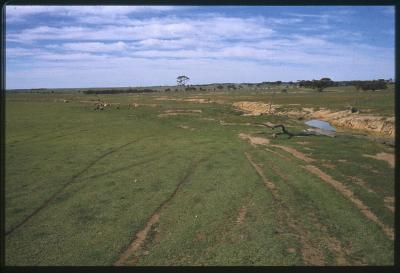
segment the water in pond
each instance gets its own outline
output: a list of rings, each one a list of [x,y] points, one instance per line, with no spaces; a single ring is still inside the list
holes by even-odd
[[[309,126],[318,128],[324,130],[331,131],[335,131],[337,130],[328,123],[328,122],[322,120],[314,119],[312,120],[306,121],[305,124],[309,125]]]

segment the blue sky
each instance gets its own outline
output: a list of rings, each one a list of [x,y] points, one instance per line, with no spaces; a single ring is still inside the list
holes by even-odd
[[[291,81],[329,77],[335,80],[394,78],[394,17],[394,6],[255,6],[205,6],[201,7],[185,6],[6,6],[6,88],[108,87],[121,86],[175,85],[177,75],[186,74],[190,79],[190,84],[201,84],[223,82],[234,82]]]

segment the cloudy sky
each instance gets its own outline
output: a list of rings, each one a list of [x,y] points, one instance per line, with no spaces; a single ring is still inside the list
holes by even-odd
[[[394,78],[394,7],[390,6],[321,6],[317,7],[275,6],[236,6],[206,6],[200,7],[180,6],[6,6],[6,88],[96,87],[166,85],[175,85],[177,75],[185,74],[190,77],[190,84],[226,82],[294,81],[304,79],[317,79],[324,77],[340,80]]]

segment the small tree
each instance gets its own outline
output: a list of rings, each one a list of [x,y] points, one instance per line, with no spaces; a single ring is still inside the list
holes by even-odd
[[[334,82],[329,78],[322,78],[319,80],[314,81],[314,86],[319,90],[317,91],[322,92],[323,90],[324,89],[331,86],[334,86]]]
[[[187,85],[186,84],[186,82],[189,81],[189,77],[188,77],[184,75],[180,75],[182,76],[178,76],[177,79],[177,84],[181,86]]]

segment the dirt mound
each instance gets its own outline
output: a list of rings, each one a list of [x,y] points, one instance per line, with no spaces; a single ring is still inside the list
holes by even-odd
[[[264,138],[260,137],[254,137],[250,135],[242,133],[240,133],[239,136],[242,139],[247,139],[250,143],[250,144],[254,146],[257,145],[265,145],[269,144],[269,139]]]
[[[267,104],[265,103],[259,102],[240,101],[238,102],[233,103],[234,107],[246,112],[245,116],[246,115],[251,116],[258,116],[264,114],[274,114],[278,105]]]
[[[378,160],[382,160],[388,162],[389,166],[390,165],[393,169],[395,165],[394,160],[395,159],[394,154],[384,153],[386,152],[382,152],[375,155],[376,156],[370,155],[368,155],[364,154],[363,156],[373,158]]]

